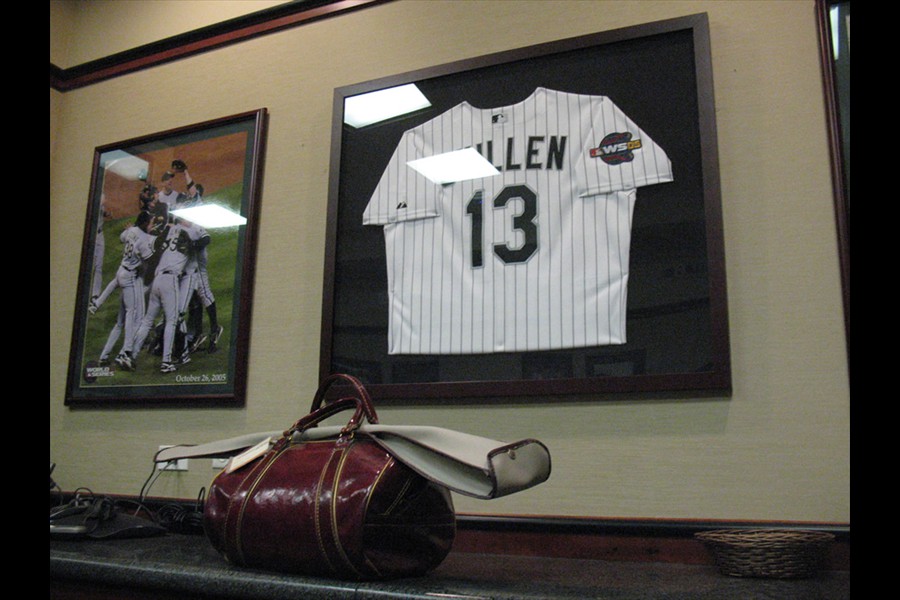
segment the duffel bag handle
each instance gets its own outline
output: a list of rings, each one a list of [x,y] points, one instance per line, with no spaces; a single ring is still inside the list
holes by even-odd
[[[305,430],[316,425],[321,421],[342,411],[355,408],[354,414],[342,430],[342,434],[346,434],[356,430],[362,424],[363,418],[372,424],[378,424],[378,418],[368,392],[360,381],[348,375],[337,374],[327,377],[321,384],[314,398],[310,413],[299,420],[290,428],[284,432],[284,436],[288,438],[297,432]],[[356,396],[344,397],[332,402],[322,405],[326,392],[338,380],[345,380],[352,384],[356,392]]]
[[[364,415],[367,421],[372,424],[378,424],[378,418],[370,396],[364,385],[356,378],[349,375],[337,373],[327,376],[322,382],[314,398],[311,408],[311,413],[319,409],[323,402],[328,389],[338,381],[342,381],[350,384],[354,389],[355,393],[355,397],[359,402]]]
[[[359,427],[364,414],[361,404],[355,398],[347,397],[328,404],[327,405],[312,412],[298,420],[292,427],[285,431],[283,435],[288,438],[294,434],[316,426],[319,422],[344,410],[355,409],[355,413],[343,429],[341,433],[348,433]]]

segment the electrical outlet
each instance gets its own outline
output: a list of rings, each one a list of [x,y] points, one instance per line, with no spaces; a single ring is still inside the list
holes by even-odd
[[[185,458],[186,459],[180,459],[176,461],[170,461],[166,463],[159,463],[157,466],[158,470],[173,471],[185,471],[189,470],[189,460]],[[163,450],[172,447],[172,445],[160,445],[158,450]]]

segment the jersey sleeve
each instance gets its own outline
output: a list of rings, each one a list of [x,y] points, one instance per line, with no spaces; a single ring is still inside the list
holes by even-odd
[[[665,151],[641,128],[608,98],[600,96],[591,97],[589,108],[582,102],[577,112],[581,121],[579,130],[582,136],[576,163],[581,167],[577,171],[583,179],[580,183],[580,196],[584,197],[594,195],[627,190],[674,180],[672,163]]]
[[[439,202],[440,186],[426,178],[410,166],[408,162],[429,156],[429,147],[419,127],[404,133],[380,179],[363,213],[363,225],[380,225],[417,219],[435,217],[440,214]]]
[[[211,241],[211,237],[209,233],[206,229],[199,225],[194,224],[192,228],[197,237],[191,239],[196,242],[202,242],[202,247],[208,245]]]
[[[154,243],[156,239],[156,236],[142,232],[142,235],[140,235],[137,247],[140,258],[144,261],[148,260],[154,255]]]

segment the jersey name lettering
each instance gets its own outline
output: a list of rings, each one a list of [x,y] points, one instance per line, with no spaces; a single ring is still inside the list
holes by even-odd
[[[551,135],[548,142],[545,136],[527,136],[527,143],[523,146],[524,168],[529,169],[563,170],[567,136]],[[497,157],[500,164],[494,164],[494,144],[492,140],[476,144],[476,150],[490,162],[499,171],[513,171],[523,169],[522,156],[517,155],[515,138],[507,137],[504,155]]]

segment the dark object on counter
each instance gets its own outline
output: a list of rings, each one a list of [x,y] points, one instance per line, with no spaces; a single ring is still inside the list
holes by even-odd
[[[70,538],[108,539],[147,537],[164,534],[168,530],[148,519],[123,513],[109,497],[86,497],[77,496],[70,503],[50,510],[50,539]]]

